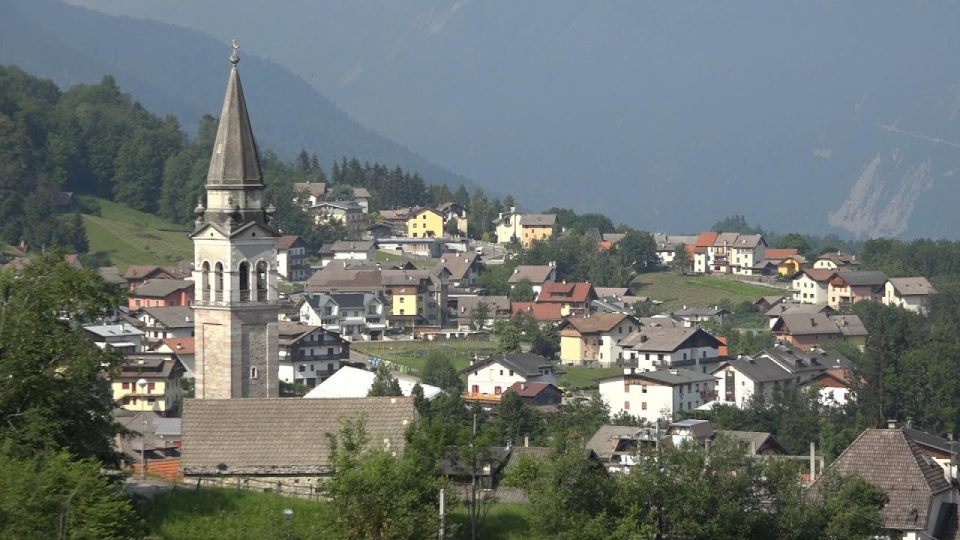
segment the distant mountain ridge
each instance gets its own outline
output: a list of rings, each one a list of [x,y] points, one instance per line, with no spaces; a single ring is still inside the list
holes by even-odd
[[[254,42],[256,50],[295,71],[368,126],[445,165],[538,207],[569,206],[581,211],[601,211],[618,221],[655,230],[694,232],[729,214],[742,213],[752,222],[777,231],[840,232],[859,237],[882,235],[959,236],[960,162],[960,32],[960,1],[910,2],[887,0],[772,2],[768,0],[692,1],[624,0],[585,3],[580,0],[393,1],[288,0],[280,8],[257,0],[210,1],[136,0],[68,0],[99,9],[189,26],[226,40],[236,32]]]
[[[52,79],[60,86],[98,82],[105,74],[113,75],[120,86],[152,112],[177,116],[186,132],[195,133],[198,120],[204,114],[218,115],[229,70],[227,46],[201,33],[164,23],[113,16],[51,0],[14,0],[4,3],[0,24],[0,64],[14,64],[33,74]],[[476,187],[471,180],[443,168],[362,126],[298,76],[275,64],[245,52],[241,45],[241,69],[255,133],[261,152],[271,150],[288,159],[301,149],[317,152],[326,168],[342,156],[351,156],[419,172],[430,183],[446,183],[454,189],[460,184]]]

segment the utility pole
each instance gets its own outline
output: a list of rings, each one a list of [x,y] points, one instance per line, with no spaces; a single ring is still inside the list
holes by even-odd
[[[471,494],[470,509],[471,531],[471,540],[477,540],[478,536],[477,526],[478,516],[477,491],[477,463],[475,443],[477,430],[477,414],[473,413],[473,434],[470,445],[472,462],[471,477]]]
[[[141,467],[140,476],[141,480],[145,479],[146,460],[145,455],[145,433],[146,429],[145,406],[146,399],[144,396],[144,392],[148,384],[148,380],[141,378],[136,382],[136,386],[140,388],[141,422]]]
[[[439,539],[442,540],[445,538],[445,489],[441,487],[439,495],[439,516],[440,520],[439,525]]]

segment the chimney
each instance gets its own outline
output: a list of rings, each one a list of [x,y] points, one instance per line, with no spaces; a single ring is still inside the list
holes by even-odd
[[[527,448],[529,447],[529,435],[525,435],[524,438],[524,447]]]
[[[810,319],[810,323],[812,327],[816,327],[817,326],[816,321],[814,317],[811,317]]]
[[[897,427],[897,421],[894,419],[888,419],[887,422],[887,429],[896,429]]]

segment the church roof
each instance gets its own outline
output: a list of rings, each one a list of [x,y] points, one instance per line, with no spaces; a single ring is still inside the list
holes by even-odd
[[[230,73],[207,177],[207,184],[247,184],[258,185],[262,184],[262,177],[257,150],[252,130],[237,66],[239,59],[235,54],[231,58],[232,68]]]

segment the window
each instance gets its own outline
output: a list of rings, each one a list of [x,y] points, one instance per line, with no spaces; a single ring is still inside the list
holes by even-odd
[[[504,370],[501,369],[499,372],[500,376],[503,376],[504,374]]]
[[[663,361],[664,359],[664,355],[662,354],[658,354],[657,356],[658,361]]]
[[[501,395],[502,391],[501,387],[500,386],[496,386],[494,390],[495,395]]]
[[[701,351],[701,356],[702,358],[706,358],[707,353],[705,352],[707,351]]]
[[[334,348],[332,347],[328,347],[327,350],[327,355],[329,356],[334,354]]]
[[[643,384],[642,386],[641,384],[641,393],[647,393],[647,385]]]
[[[313,372],[315,371],[315,366],[314,364],[310,364],[310,371]]]
[[[477,394],[478,392],[479,394],[479,385],[472,385],[471,388],[471,393]]]
[[[514,374],[513,370],[510,370],[509,372],[509,376],[513,376]]]
[[[305,364],[301,364],[298,366],[298,370],[300,373],[304,373],[306,369],[306,365]]]
[[[647,410],[647,402],[642,402],[641,405],[641,409],[643,410]]]
[[[629,410],[630,408],[630,403],[629,401],[625,401],[624,404],[624,410]]]
[[[135,299],[135,305],[138,309],[141,305],[141,300],[139,299]]]
[[[147,391],[149,392],[153,392],[155,388],[155,383],[151,382],[149,382],[147,386]]]
[[[250,378],[253,379],[257,379],[258,377],[258,371],[256,367],[255,366],[250,368]]]

